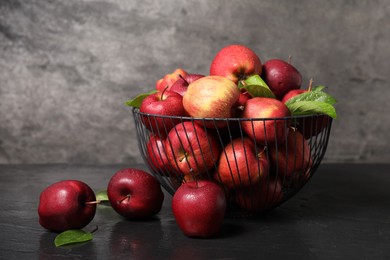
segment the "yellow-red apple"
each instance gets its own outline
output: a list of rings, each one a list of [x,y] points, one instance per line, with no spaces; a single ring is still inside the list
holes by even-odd
[[[188,114],[192,117],[199,118],[231,118],[233,107],[236,103],[240,95],[240,91],[234,82],[222,76],[205,76],[191,83],[183,97],[183,105]],[[215,127],[214,123],[218,126],[222,126],[226,125],[226,121],[204,121],[207,127]]]

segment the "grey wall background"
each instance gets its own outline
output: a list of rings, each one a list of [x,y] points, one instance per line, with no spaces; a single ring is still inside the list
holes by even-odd
[[[318,0],[284,1],[247,0],[233,1],[214,0],[188,1],[76,0],[56,1],[44,0],[0,0],[0,163],[120,163],[141,162],[130,111],[123,102],[141,92],[153,89],[156,80],[180,66],[190,72],[207,74],[210,62],[219,49],[233,43],[245,44],[257,52],[263,61],[273,58],[287,59],[292,54],[294,64],[304,76],[304,86],[312,76],[316,83],[328,86],[328,92],[338,99],[337,107],[339,119],[334,122],[325,162],[390,162],[389,78],[390,68],[390,5],[388,0],[377,1],[322,1]]]

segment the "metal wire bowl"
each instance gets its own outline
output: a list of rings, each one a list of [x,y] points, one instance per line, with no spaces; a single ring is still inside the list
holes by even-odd
[[[273,208],[288,200],[302,188],[314,174],[325,154],[331,129],[332,118],[322,115],[315,115],[295,116],[283,118],[254,118],[250,119],[238,118],[202,118],[163,116],[141,113],[137,107],[132,109],[137,135],[138,143],[141,155],[152,173],[169,193],[173,195],[177,189],[183,182],[204,179],[212,180],[220,184],[223,188],[230,204],[234,208],[244,212],[256,213],[265,211]],[[260,142],[258,136],[266,136]]]

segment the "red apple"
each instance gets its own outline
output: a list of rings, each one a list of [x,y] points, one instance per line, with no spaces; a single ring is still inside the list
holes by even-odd
[[[291,116],[291,114],[287,106],[280,101],[271,98],[257,97],[248,100],[246,103],[242,114],[242,118],[252,119],[241,122],[242,128],[246,134],[259,144],[264,145],[268,145],[277,142],[280,144],[284,143],[288,130],[289,124],[289,120],[283,119],[282,118]]]
[[[311,154],[310,148],[308,143],[300,132],[296,130],[290,130],[288,134],[286,143],[284,145],[272,146],[270,149],[270,153],[273,166],[274,169],[277,170],[277,175],[288,178],[293,178],[297,176],[306,175],[306,174],[312,163]]]
[[[278,178],[271,178],[259,185],[255,185],[251,187],[246,189],[242,189],[235,192],[234,197],[236,204],[243,209],[254,212],[258,212],[268,210],[278,205],[283,200],[283,196],[282,185]]]
[[[182,184],[175,193],[172,200],[172,208],[175,219],[179,227],[185,235],[192,237],[209,238],[217,235],[222,226],[226,209],[226,200],[225,195],[221,187],[216,183],[206,180],[201,180],[199,181],[193,181]]]
[[[191,83],[188,87],[187,91],[183,97],[183,104],[185,109],[190,116],[197,118],[228,118],[232,116],[233,107],[236,103],[240,95],[240,91],[235,83],[225,77],[217,76],[206,76]],[[205,121],[207,127],[220,127],[226,125],[226,121]],[[197,121],[202,123],[203,121]]]
[[[218,168],[213,178],[229,189],[237,189],[246,188],[253,185],[257,185],[268,175],[268,162],[264,147],[256,147],[252,140],[246,138],[237,138],[225,146],[224,150],[222,151],[218,165]]]
[[[301,94],[307,92],[307,90],[301,89],[294,89],[292,90],[291,90],[284,95],[281,101],[284,103],[285,103],[291,98]]]
[[[166,116],[185,116],[186,112],[183,106],[182,100],[182,96],[177,93],[165,90],[166,91],[159,91],[146,97],[142,102],[140,108],[140,113],[150,114],[148,115],[142,115],[142,121],[145,127],[157,135],[162,136],[166,135],[171,128],[178,123],[181,122],[181,118],[175,118],[163,117]]]
[[[166,149],[168,158],[172,166],[178,171],[185,175],[198,175],[207,172],[210,168],[214,166],[219,158],[220,149],[216,139],[210,131],[206,131],[205,128],[193,122],[188,121],[188,122],[181,123],[172,128],[167,137],[166,142]]]
[[[107,193],[111,205],[116,212],[124,217],[138,219],[151,217],[158,213],[161,210],[164,197],[161,187],[156,178],[144,171],[139,169],[127,168],[128,169],[123,169],[115,173],[111,178],[108,184]]]
[[[220,50],[215,57],[212,62],[210,68],[210,75],[216,75],[225,77],[231,80],[236,83],[240,80],[246,79],[249,76],[256,74],[261,74],[262,70],[262,64],[260,59],[253,50],[245,46],[241,45],[229,45]]]
[[[185,92],[186,92],[189,85],[190,84],[195,81],[203,77],[204,77],[204,75],[196,74],[188,74],[185,76],[183,76],[178,79],[169,89],[169,90],[177,93],[181,95],[182,96],[184,96]]]
[[[80,229],[82,228],[91,222],[95,215],[96,209],[96,199],[93,191],[86,183],[76,180],[64,180],[55,183],[47,187],[40,195],[40,199],[38,208],[39,222],[41,226],[52,231],[60,232],[72,229]]]
[[[169,89],[180,77],[181,76],[183,77],[187,75],[187,72],[180,68],[179,68],[174,71],[174,72],[170,74],[166,74],[163,78],[159,79],[156,83],[156,90],[161,91],[162,91],[165,89]]]
[[[155,171],[159,173],[163,176],[168,176],[173,173],[172,172],[172,167],[169,162],[168,158],[166,154],[165,141],[165,139],[161,139],[160,137],[154,135],[152,136],[151,136],[148,142],[146,147],[147,149],[147,159],[148,163],[154,170]]]
[[[278,99],[281,100],[285,94],[291,90],[296,89],[300,89],[302,81],[302,77],[299,71],[292,65],[282,60],[278,59],[273,59],[264,63],[262,72],[261,76]]]
[[[311,136],[315,136],[319,133],[328,125],[330,118],[329,116],[325,115],[314,115],[312,116],[300,118],[297,120],[297,124],[296,126],[300,132],[304,135],[306,139],[313,137]],[[282,102],[285,103],[290,99],[296,96],[306,92],[310,91],[311,87],[310,86],[308,90],[299,89],[295,89],[290,91],[283,97]]]

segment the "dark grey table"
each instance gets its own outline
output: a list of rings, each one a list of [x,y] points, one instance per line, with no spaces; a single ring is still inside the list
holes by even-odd
[[[91,230],[98,224],[99,229],[94,234],[94,239],[84,244],[56,248],[53,241],[56,235],[43,229],[38,223],[37,206],[40,192],[47,186],[62,179],[78,179],[86,182],[95,190],[105,189],[109,179],[116,171],[129,165],[94,166],[60,165],[0,165],[0,259],[187,259],[383,259],[390,259],[390,165],[361,165],[330,164],[320,166],[316,174],[304,188],[294,197],[276,209],[261,217],[245,219],[228,218],[219,237],[214,239],[193,239],[185,237],[177,227],[171,211],[171,196],[166,194],[163,209],[154,219],[147,221],[130,221],[122,218],[108,206],[99,205],[93,222],[84,229]],[[140,164],[132,167],[146,168]]]

